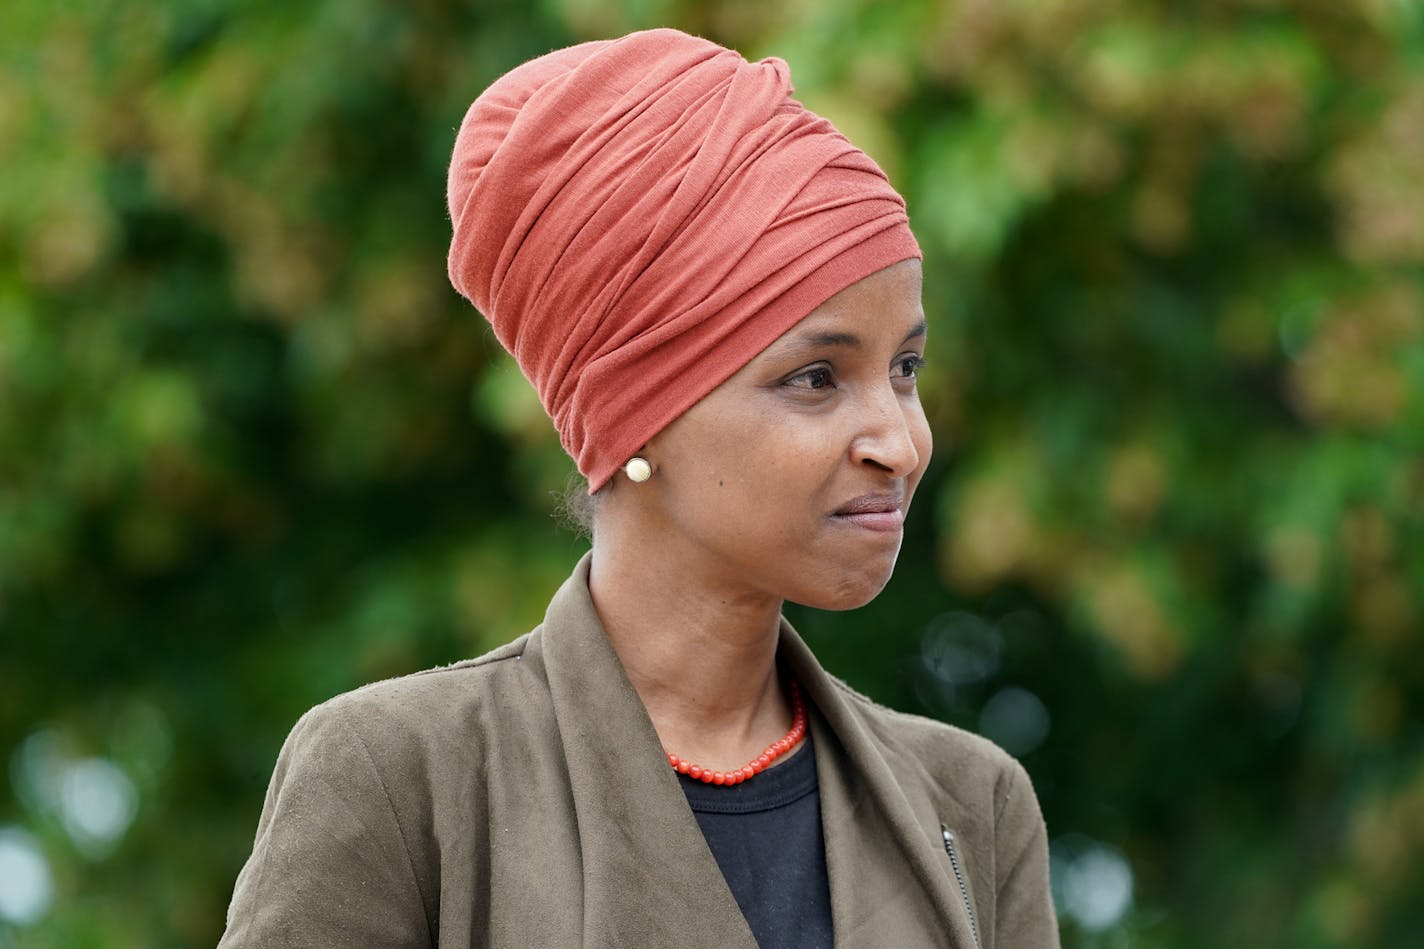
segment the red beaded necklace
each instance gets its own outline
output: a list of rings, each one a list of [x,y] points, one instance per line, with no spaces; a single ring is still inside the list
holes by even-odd
[[[742,768],[725,772],[712,770],[679,758],[676,754],[667,753],[668,762],[677,772],[713,785],[728,786],[735,785],[749,779],[769,766],[774,761],[797,746],[805,735],[807,722],[804,703],[797,682],[791,681],[789,687],[793,710],[793,720],[791,728],[785,736],[770,745],[758,756]]]

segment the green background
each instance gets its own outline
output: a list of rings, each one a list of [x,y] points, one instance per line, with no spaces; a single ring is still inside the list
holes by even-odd
[[[1022,756],[1047,816],[1066,946],[1414,946],[1424,922],[1424,5],[1414,0],[1066,0],[381,2],[7,0],[0,8],[0,773],[0,947],[213,945],[282,738],[304,709],[356,684],[480,653],[534,625],[584,543],[549,517],[571,468],[528,387],[445,277],[444,167],[464,108],[499,73],[554,46],[668,24],[791,63],[798,95],[878,159],[904,194],[924,249],[931,364],[921,383],[939,449],[916,503],[896,579],[871,607],[845,615],[790,611],[829,667],[875,698],[989,734]]]

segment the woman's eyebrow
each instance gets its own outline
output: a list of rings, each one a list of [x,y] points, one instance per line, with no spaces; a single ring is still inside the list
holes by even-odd
[[[801,346],[842,346],[850,348],[860,348],[864,345],[861,337],[853,333],[847,332],[826,332],[810,334],[795,341]],[[901,343],[926,335],[927,331],[927,324],[926,320],[920,320],[905,336]]]
[[[852,333],[844,332],[828,332],[809,335],[801,340],[803,344],[811,346],[844,346],[852,348],[859,348],[862,344],[860,337]]]

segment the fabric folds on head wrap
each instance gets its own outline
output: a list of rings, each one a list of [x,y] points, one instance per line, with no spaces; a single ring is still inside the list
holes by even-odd
[[[823,120],[791,98],[789,67],[774,57],[750,64],[738,54],[704,40],[665,28],[572,47],[531,60],[497,80],[470,106],[457,136],[446,194],[454,230],[447,267],[454,287],[480,310],[536,389],[567,450],[596,492],[642,445],[828,298],[866,275],[921,253],[908,227],[904,203],[875,163]]]

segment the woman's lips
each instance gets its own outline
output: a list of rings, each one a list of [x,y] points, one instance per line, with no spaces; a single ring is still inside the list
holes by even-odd
[[[859,527],[874,531],[885,532],[897,532],[903,529],[903,514],[898,510],[897,511],[851,514],[837,514],[833,516],[836,520]]]
[[[903,497],[892,495],[865,495],[852,500],[834,512],[831,516],[836,520],[846,524],[878,532],[900,532],[903,528],[904,517],[903,510]]]

